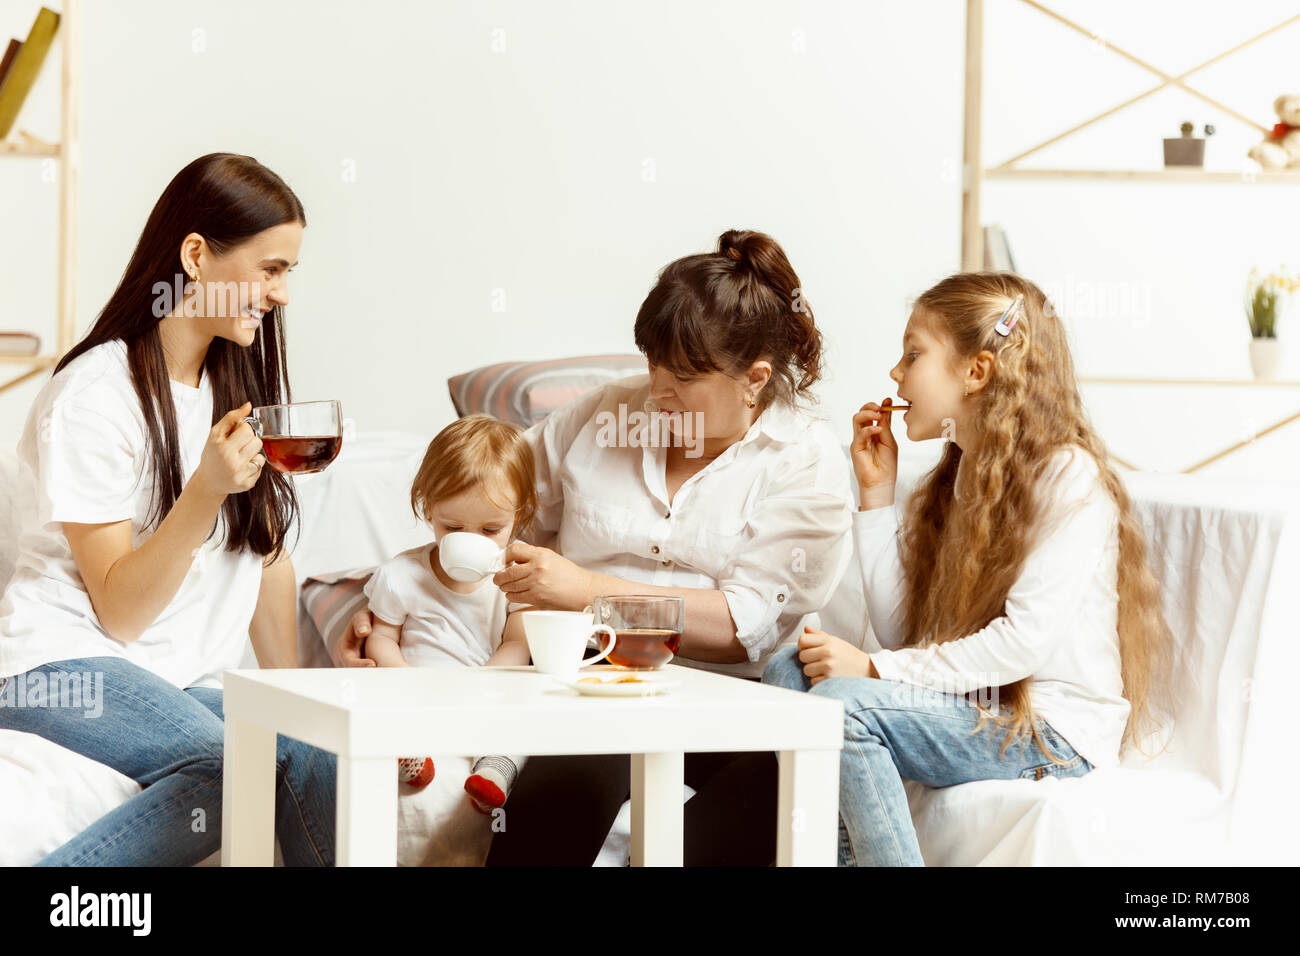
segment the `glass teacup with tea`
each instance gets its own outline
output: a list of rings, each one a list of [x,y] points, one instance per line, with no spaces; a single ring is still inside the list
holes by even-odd
[[[671,662],[679,649],[684,626],[684,598],[641,595],[597,596],[592,606],[594,624],[611,627],[616,632],[616,641],[607,658],[609,663],[622,670],[658,670]],[[606,649],[602,643],[599,650]]]
[[[324,470],[340,453],[342,438],[341,404],[337,401],[319,401],[256,407],[245,421],[250,424],[262,442],[262,451],[268,463],[281,473],[298,475],[313,474]]]

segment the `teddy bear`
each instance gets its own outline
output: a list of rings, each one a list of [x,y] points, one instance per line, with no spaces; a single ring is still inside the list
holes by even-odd
[[[1300,94],[1283,94],[1274,101],[1274,109],[1279,120],[1267,138],[1250,149],[1248,156],[1258,162],[1264,170],[1278,170],[1290,167],[1300,167]]]

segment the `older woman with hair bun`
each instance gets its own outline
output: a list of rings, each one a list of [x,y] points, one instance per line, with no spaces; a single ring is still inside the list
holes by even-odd
[[[537,467],[538,511],[531,530],[506,550],[511,565],[492,579],[518,605],[580,612],[599,595],[648,594],[683,598],[686,620],[675,662],[756,680],[775,649],[796,641],[808,616],[823,608],[847,566],[850,554],[851,492],[844,454],[830,427],[807,409],[822,366],[822,338],[802,297],[801,284],[781,247],[765,233],[732,230],[720,236],[717,251],[680,258],[663,269],[636,316],[635,341],[648,360],[648,372],[607,384],[577,398],[525,432]],[[630,794],[630,759],[620,755],[532,757],[507,797],[508,827],[495,835],[487,865],[589,865],[595,860],[620,807]],[[777,762],[773,753],[686,754],[684,781],[696,791],[684,812],[685,863],[765,866],[775,857]],[[670,440],[631,441],[609,425],[666,412]],[[335,652],[336,663],[361,665],[355,649],[369,631],[369,614],[362,610]],[[508,617],[502,642],[525,640],[518,609]]]
[[[719,237],[717,251],[677,259],[663,270],[635,318],[635,342],[648,359],[648,373],[608,384],[572,401],[527,432],[538,466],[539,512],[530,541],[513,545],[507,557],[516,562],[494,578],[513,601],[546,608],[582,610],[598,595],[643,594],[683,597],[686,621],[676,662],[757,679],[772,651],[797,639],[807,615],[823,608],[848,563],[851,493],[843,452],[830,428],[804,408],[822,369],[822,338],[802,297],[801,284],[781,247],[765,233],[732,230]],[[487,865],[591,864],[630,788],[630,761],[625,755],[534,757],[525,767],[507,803],[509,826],[496,835]],[[685,781],[697,791],[684,812],[686,864],[768,864],[775,855],[776,761],[772,754],[686,754]],[[617,418],[620,410],[668,413],[674,441],[657,445],[606,442],[601,426]],[[506,640],[523,634],[517,612],[507,625]]]

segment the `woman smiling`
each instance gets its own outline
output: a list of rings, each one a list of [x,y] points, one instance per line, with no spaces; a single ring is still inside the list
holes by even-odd
[[[822,338],[802,297],[801,284],[781,247],[764,233],[732,230],[719,237],[717,251],[677,259],[663,269],[635,318],[634,339],[648,360],[648,372],[604,385],[579,397],[527,431],[537,467],[538,508],[532,531],[505,552],[510,565],[492,579],[514,602],[540,608],[582,611],[599,595],[639,594],[678,597],[685,602],[685,624],[675,662],[757,680],[774,650],[797,639],[808,617],[823,608],[843,574],[850,556],[850,486],[841,448],[829,426],[804,407],[821,374]],[[590,865],[630,791],[630,760],[624,755],[530,758],[506,803],[510,826],[495,836],[487,864]],[[698,792],[685,806],[686,864],[766,864],[775,856],[776,768],[775,754],[686,754],[684,781]],[[670,441],[610,440],[609,422],[630,422],[634,412],[668,416]],[[333,653],[339,665],[367,666],[356,650],[370,629],[370,615],[361,610]],[[502,641],[525,641],[519,610],[508,617]]]
[[[296,587],[286,539],[298,507],[290,481],[265,465],[260,442],[243,419],[252,407],[289,401],[280,313],[289,302],[286,271],[297,258],[306,218],[301,203],[280,177],[250,157],[222,153],[202,156],[177,173],[156,204],[118,286],[87,336],[64,357],[34,402],[18,449],[23,467],[21,491],[29,516],[15,573],[0,607],[0,681],[54,687],[87,673],[103,683],[103,712],[92,719],[53,700],[47,707],[0,708],[0,727],[31,732],[112,767],[142,785],[142,791],[44,858],[40,865],[191,865],[220,847],[223,743],[222,671],[238,667],[250,639],[261,667],[296,667]],[[277,748],[277,833],[287,865],[333,864],[335,756],[281,736]],[[183,275],[186,300],[160,308],[159,297]]]
[[[649,594],[684,598],[686,618],[677,663],[756,678],[775,649],[797,638],[807,617],[824,606],[849,561],[850,488],[841,447],[828,426],[800,406],[821,374],[821,337],[802,298],[800,281],[779,245],[763,233],[731,230],[720,237],[717,251],[678,259],[665,268],[637,314],[634,339],[649,361],[648,373],[598,388],[555,412],[527,433],[538,464],[539,507],[533,544],[515,543],[506,554],[513,564],[494,578],[512,600],[539,607],[582,610],[598,595]],[[630,787],[628,757],[614,756],[536,757],[527,764],[508,802],[509,827],[495,837],[488,865],[592,863]],[[686,864],[769,862],[774,853],[776,760],[765,754],[687,754],[685,780],[698,792],[685,806]],[[667,414],[675,442],[609,444],[600,425],[628,409]],[[507,624],[506,639],[522,639],[517,612]],[[701,426],[687,436],[687,419]]]

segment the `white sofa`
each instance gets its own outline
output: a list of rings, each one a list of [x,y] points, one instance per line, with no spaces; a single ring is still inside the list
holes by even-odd
[[[1149,538],[1179,651],[1174,678],[1179,718],[1166,750],[1151,760],[1132,754],[1116,769],[1094,771],[1082,778],[978,782],[938,790],[906,782],[924,859],[931,865],[1292,863],[1300,842],[1290,805],[1299,773],[1284,746],[1287,680],[1300,660],[1296,610],[1300,605],[1300,484],[1261,482],[1247,486],[1172,476],[1133,474],[1126,479]],[[352,436],[329,472],[300,481],[304,531],[293,555],[298,576],[371,565],[427,538],[407,506],[407,490],[428,438],[424,436],[381,433]],[[0,806],[28,808],[0,823],[1,863],[31,863],[138,790],[134,783],[111,769],[37,738],[0,732]],[[461,767],[445,757],[433,786],[401,800],[399,863],[475,864],[491,839],[485,818],[472,812],[460,791]],[[876,649],[868,626],[858,566],[853,563],[821,616],[824,629]],[[931,463],[939,445],[933,443],[903,458],[899,485],[904,493]],[[0,509],[0,581],[8,581],[12,560],[14,514]],[[621,863],[626,851],[625,820],[611,834],[600,862]],[[0,453],[0,485],[7,503],[16,462],[10,452]],[[308,634],[299,647],[304,664],[325,665],[323,650]]]

